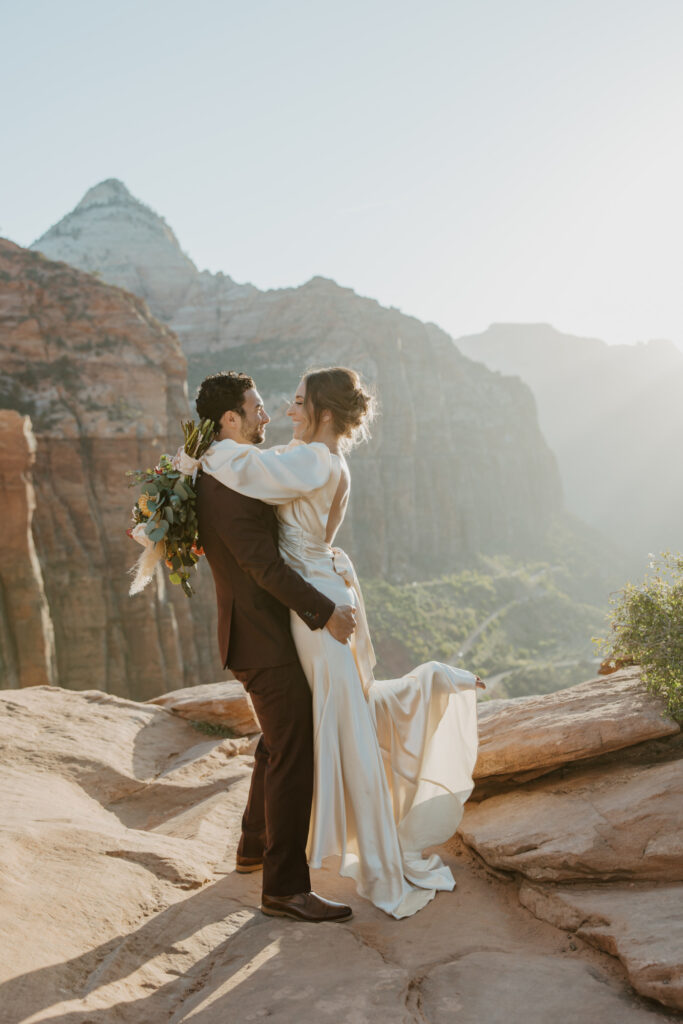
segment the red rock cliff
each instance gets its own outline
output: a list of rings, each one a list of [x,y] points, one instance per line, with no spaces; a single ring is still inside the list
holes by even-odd
[[[0,410],[0,493],[2,497],[2,528],[5,556],[0,561],[0,688],[51,684],[54,678],[54,633],[44,589],[42,573],[36,551],[31,528],[35,505],[32,471],[36,445],[29,418],[11,410]]]
[[[138,554],[125,532],[135,494],[127,488],[125,469],[153,464],[162,450],[174,449],[179,442],[179,419],[188,414],[185,361],[175,335],[152,317],[144,301],[76,270],[0,239],[0,406],[31,416],[37,443],[34,475],[36,503],[33,531],[55,633],[56,683],[75,689],[98,687],[119,695],[143,698],[190,683],[215,680],[221,673],[215,650],[212,586],[208,572],[192,602],[160,583],[135,599],[129,599],[127,570]]]

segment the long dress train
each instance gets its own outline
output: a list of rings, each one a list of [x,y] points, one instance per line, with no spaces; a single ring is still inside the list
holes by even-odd
[[[297,443],[266,450],[225,440],[214,444],[202,461],[204,469],[235,490],[277,506],[282,556],[293,568],[336,603],[355,605],[358,625],[350,642],[342,646],[325,630],[312,631],[292,612],[292,631],[301,663],[312,690],[314,723],[315,781],[308,849],[309,864],[316,869],[328,855],[341,856],[340,874],[354,878],[359,894],[397,919],[412,915],[433,898],[437,890],[453,890],[453,874],[436,853],[424,858],[423,851],[448,839],[456,829],[473,786],[472,774],[477,754],[476,678],[472,673],[437,662],[425,663],[399,679],[376,681],[372,673],[375,662],[360,586],[350,558],[325,540],[329,514],[342,472],[342,457],[331,454],[325,445]]]

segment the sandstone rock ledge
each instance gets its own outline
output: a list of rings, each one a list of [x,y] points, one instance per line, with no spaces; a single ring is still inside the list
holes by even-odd
[[[163,694],[146,702],[163,707],[180,717],[191,721],[205,722],[230,728],[239,736],[251,736],[261,731],[250,699],[241,683],[233,680],[227,680],[215,683],[184,688]]]
[[[165,709],[98,692],[37,687],[0,693],[0,799],[2,803],[0,931],[0,1019],[3,1024],[190,1024],[246,1023],[267,1018],[275,1024],[339,1021],[366,1024],[543,1024],[571,1020],[612,1024],[659,1024],[673,1020],[666,1011],[632,993],[619,960],[603,952],[613,940],[633,982],[660,1000],[667,981],[641,964],[647,950],[595,901],[601,893],[584,892],[575,920],[559,910],[564,891],[552,889],[552,899],[538,883],[522,898],[538,917],[520,905],[516,886],[499,881],[457,836],[441,851],[455,874],[457,889],[440,895],[417,916],[397,923],[357,896],[351,881],[337,877],[334,860],[312,877],[316,891],[352,904],[355,918],[347,925],[306,925],[264,917],[258,910],[261,876],[234,873],[234,855],[252,764],[250,739],[208,739]],[[606,920],[600,942],[595,941],[598,918]],[[563,928],[575,931],[570,942]]]
[[[535,777],[567,763],[588,759],[659,737],[677,734],[680,730],[676,722],[665,716],[663,703],[652,698],[641,681],[639,668],[633,667],[549,694],[486,702],[479,704],[480,749],[474,778],[525,780],[525,773]]]
[[[663,704],[648,694],[636,668],[548,695],[482,705],[480,757],[477,766],[479,799],[468,803],[459,833],[489,866],[518,878],[520,902],[538,917],[574,933],[597,948],[620,957],[636,990],[668,1006],[683,1009],[683,743],[678,724],[663,714]]]

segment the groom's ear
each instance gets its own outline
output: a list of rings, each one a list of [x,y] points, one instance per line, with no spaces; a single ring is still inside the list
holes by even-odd
[[[235,421],[239,419],[239,415],[232,410],[228,410],[222,414],[218,423],[218,428],[215,435],[220,438],[225,432],[235,428]]]
[[[238,413],[233,410],[227,410],[223,414],[220,421],[220,427],[230,426],[234,427],[240,419],[239,413]]]

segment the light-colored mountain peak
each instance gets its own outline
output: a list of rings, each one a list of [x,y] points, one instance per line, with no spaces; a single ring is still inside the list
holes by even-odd
[[[89,189],[75,208],[75,210],[83,210],[93,206],[98,206],[116,204],[132,204],[143,205],[137,200],[132,195],[124,183],[115,177],[103,181]]]
[[[88,272],[97,272],[107,282],[134,292],[147,300],[155,313],[165,319],[171,317],[198,278],[197,267],[182,250],[174,233],[165,220],[152,209],[132,195],[124,183],[117,178],[109,178],[90,188],[76,207],[30,246],[52,259],[63,261]]]

